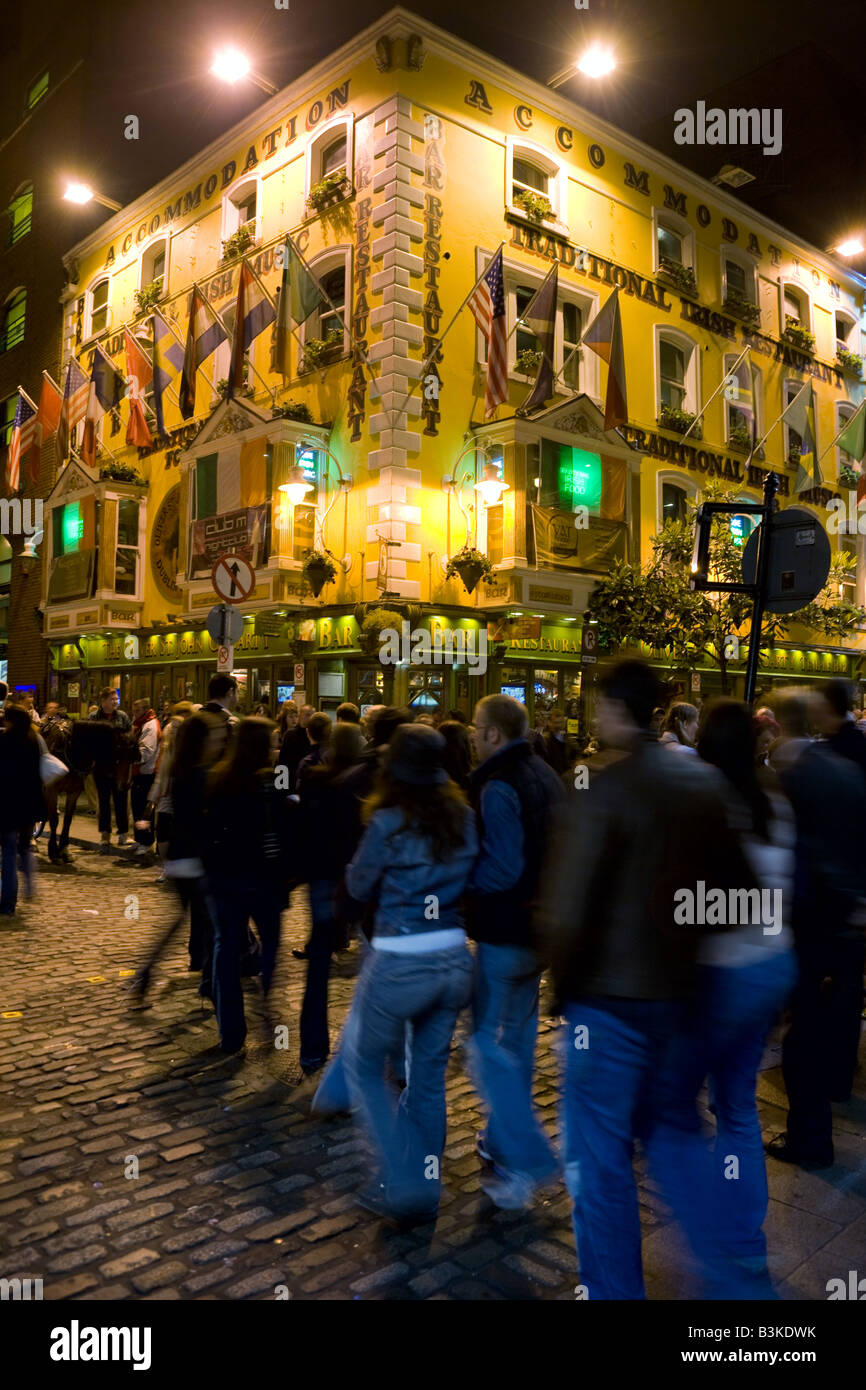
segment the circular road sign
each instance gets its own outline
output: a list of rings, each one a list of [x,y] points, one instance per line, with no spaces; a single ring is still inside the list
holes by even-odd
[[[790,507],[773,514],[771,525],[768,583],[765,607],[767,611],[782,614],[793,613],[810,603],[825,585],[830,568],[831,552],[829,540],[823,526],[813,514],[801,508]],[[758,538],[763,528],[764,522],[752,532],[741,558],[744,583],[754,584],[756,575]]]
[[[249,599],[255,589],[255,573],[248,561],[237,555],[229,554],[220,557],[212,568],[212,581],[213,587],[219,598],[227,603],[234,604],[241,603]]]
[[[232,645],[239,640],[243,632],[244,623],[241,614],[234,608],[223,605],[217,605],[209,611],[206,621],[206,628],[213,641],[220,645]]]

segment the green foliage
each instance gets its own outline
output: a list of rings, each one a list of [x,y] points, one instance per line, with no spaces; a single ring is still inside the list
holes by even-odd
[[[222,242],[222,254],[220,264],[224,265],[237,257],[242,255],[254,244],[255,240],[253,233],[248,227],[242,226]]]
[[[658,419],[659,426],[681,435],[685,433],[696,419],[695,414],[664,404],[660,408]],[[692,431],[690,437],[698,440],[702,439],[702,427],[698,424]]]
[[[316,571],[319,575],[324,574],[328,577],[323,580],[323,585],[332,582],[338,573],[338,568],[330,552],[324,552],[313,549],[305,557],[302,568],[303,573],[306,578],[310,571]]]
[[[280,405],[272,407],[272,418],[283,418],[310,424],[316,423],[309,408],[304,402],[298,402],[291,399]]]
[[[552,204],[545,195],[526,189],[520,191],[513,197],[514,204],[522,209],[530,220],[539,223],[551,218],[553,214]]]
[[[814,353],[815,339],[813,334],[800,324],[797,318],[791,315],[786,315],[785,322],[785,328],[782,336],[806,353]]]
[[[860,379],[862,376],[862,368],[863,364],[862,359],[859,355],[846,349],[847,348],[837,348],[836,359],[843,370]]]
[[[697,289],[695,273],[693,268],[663,255],[659,259],[659,272],[680,290],[693,296],[697,295]]]
[[[309,205],[320,211],[339,196],[344,197],[348,191],[349,185],[345,168],[341,168],[326,175],[320,180],[311,186],[307,201]]]
[[[753,327],[759,327],[761,319],[761,311],[759,305],[746,298],[737,291],[729,291],[725,297],[723,304],[724,311]]]
[[[145,486],[145,479],[135,465],[118,461],[112,461],[100,467],[99,477],[101,481],[115,481],[132,483],[138,486]]]
[[[402,616],[398,611],[378,606],[371,609],[365,614],[361,624],[361,631],[368,638],[378,638],[380,632],[386,629],[401,630]]]
[[[540,368],[543,358],[543,353],[539,350],[523,349],[516,355],[515,370],[528,376],[534,376]]]
[[[343,333],[339,328],[330,330],[326,339],[311,338],[304,341],[302,371],[310,371],[329,361],[337,348],[343,341]]]
[[[858,487],[860,475],[849,463],[844,463],[840,465],[838,482],[844,487],[851,489]]]
[[[136,316],[142,316],[150,312],[160,302],[164,292],[162,276],[135,292]]]
[[[449,559],[444,575],[449,579],[459,575],[462,579],[461,571],[468,566],[479,566],[483,577],[490,575],[493,569],[493,565],[487,556],[476,548],[464,544],[461,550]]]
[[[696,506],[690,503],[688,519],[668,522],[652,540],[652,558],[643,566],[616,560],[609,574],[598,581],[590,597],[586,618],[597,621],[600,643],[612,650],[643,645],[656,655],[666,657],[676,669],[687,670],[706,662],[720,670],[723,692],[728,690],[729,670],[743,670],[744,661],[732,662],[725,657],[725,638],[732,633],[748,638],[752,608],[751,596],[742,593],[722,594],[692,591],[689,586]],[[826,638],[837,639],[866,617],[866,612],[840,598],[840,580],[851,572],[851,561],[843,552],[835,552],[827,584],[813,603],[792,615],[765,614],[761,635],[761,647],[783,640],[790,624],[805,625]],[[709,556],[709,575],[714,582],[742,582],[742,547],[736,543],[724,518],[714,520]],[[734,494],[717,480],[706,483],[699,500],[731,500]]]
[[[751,431],[746,425],[737,425],[730,428],[728,431],[727,441],[728,445],[741,449],[748,450],[751,445]]]

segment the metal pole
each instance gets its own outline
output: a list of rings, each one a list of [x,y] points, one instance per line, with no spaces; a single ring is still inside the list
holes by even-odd
[[[765,479],[763,498],[763,511],[756,566],[755,593],[745,683],[744,699],[748,705],[753,702],[758,666],[762,623],[766,599],[770,553],[770,543],[774,498],[779,486],[779,476],[774,472],[769,472]]]

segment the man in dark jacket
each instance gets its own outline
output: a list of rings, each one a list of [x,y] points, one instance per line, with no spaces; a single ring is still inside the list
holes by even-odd
[[[209,681],[207,702],[202,706],[205,712],[216,715],[222,723],[224,730],[224,742],[219,756],[222,757],[239,721],[236,712],[238,700],[238,682],[230,673],[216,673]]]
[[[287,781],[285,789],[292,793],[296,792],[297,771],[301,761],[313,750],[313,744],[309,734],[309,723],[316,712],[313,706],[306,704],[300,708],[297,724],[294,728],[288,729],[283,739],[279,750],[277,766],[287,768]]]
[[[119,708],[117,689],[107,686],[100,693],[98,709],[92,717],[94,723],[108,725],[112,737],[104,739],[104,746],[95,764],[93,773],[98,799],[98,826],[101,841],[100,853],[110,853],[112,803],[114,808],[118,846],[125,847],[128,843],[128,801],[132,751],[130,738],[132,726],[128,713]]]
[[[854,687],[848,680],[834,679],[825,682],[815,689],[811,705],[817,727],[831,749],[840,756],[855,764],[866,779],[866,736],[857,727],[854,714]]]
[[[575,754],[566,733],[566,719],[562,710],[556,708],[550,711],[546,732],[543,736],[543,755],[555,772],[561,776],[569,770],[575,759]]]
[[[547,863],[541,925],[551,963],[558,1007],[566,1019],[565,1142],[565,1179],[571,1196],[581,1278],[590,1298],[643,1299],[638,1195],[632,1166],[634,1138],[641,1138],[666,1199],[681,1219],[705,1274],[716,1279],[715,1297],[733,1296],[720,1255],[722,1240],[712,1198],[713,1172],[694,1109],[682,1117],[662,1112],[664,1064],[669,1044],[681,1028],[683,1003],[691,988],[697,933],[675,925],[675,893],[720,888],[749,889],[755,881],[727,824],[723,798],[715,772],[695,759],[670,758],[650,730],[660,691],[655,675],[642,661],[619,662],[601,680],[596,722],[602,743],[627,755],[609,763],[584,789],[575,790],[552,843]]]
[[[530,1205],[535,1188],[555,1176],[558,1164],[532,1107],[532,1088],[537,1030],[540,966],[532,942],[532,914],[541,868],[546,830],[553,809],[564,797],[564,788],[550,766],[532,752],[527,739],[528,717],[525,708],[510,696],[490,695],[481,700],[474,711],[475,743],[479,764],[470,781],[470,799],[478,819],[480,853],[473,875],[468,930],[478,943],[474,989],[472,1053],[477,1084],[489,1109],[487,1127],[477,1142],[480,1155],[495,1167],[484,1186],[491,1199],[503,1209],[522,1209]]]
[[[783,1044],[782,1064],[789,1105],[786,1131],[769,1142],[767,1152],[776,1159],[809,1167],[829,1167],[834,1161],[831,1101],[845,1101],[850,1095],[860,1039],[863,988],[866,861],[860,843],[861,828],[866,822],[866,790],[857,757],[839,756],[846,742],[834,744],[845,725],[844,719],[825,743],[808,740],[808,708],[800,692],[780,692],[773,706],[782,731],[771,760],[792,803],[797,827],[796,861],[792,923],[800,973],[791,1006],[792,1022]],[[853,737],[863,738],[851,723]]]

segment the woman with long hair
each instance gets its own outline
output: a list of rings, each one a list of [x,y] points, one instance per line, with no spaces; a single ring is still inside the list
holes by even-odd
[[[0,915],[11,916],[16,912],[18,893],[18,857],[20,853],[25,884],[25,896],[31,896],[33,880],[30,845],[35,825],[46,818],[40,773],[40,741],[28,711],[23,705],[6,702],[4,713],[4,729],[0,738],[0,850],[2,857],[0,892]]]
[[[439,732],[445,740],[445,750],[443,756],[443,765],[450,778],[462,791],[467,792],[473,765],[473,752],[471,735],[466,725],[456,720],[445,720],[439,727]]]
[[[758,887],[740,893],[743,909],[724,931],[704,935],[700,945],[698,986],[689,1029],[676,1041],[672,1070],[680,1106],[692,1112],[702,1082],[707,1079],[717,1125],[713,1159],[717,1206],[712,1218],[721,1234],[722,1253],[754,1297],[773,1297],[766,1262],[766,1242],[762,1228],[768,1204],[765,1158],[756,1101],[756,1080],[767,1035],[794,984],[796,968],[788,916],[793,879],[795,830],[792,811],[772,773],[757,764],[755,728],[749,707],[730,698],[714,699],[704,710],[697,742],[698,756],[720,772],[731,826],[735,830]],[[731,1181],[731,1156],[737,1157],[737,1182]]]
[[[344,940],[345,930],[338,917],[335,898],[347,865],[358,844],[358,803],[351,788],[347,788],[345,774],[357,766],[365,745],[358,724],[340,723],[334,727],[322,764],[312,769],[302,783],[299,791],[301,827],[299,863],[309,886],[312,927],[304,953],[308,968],[300,1021],[300,1065],[308,1075],[322,1068],[331,1053],[328,1020],[328,987],[332,955]]]
[[[679,753],[695,754],[699,719],[699,712],[695,706],[686,702],[675,702],[669,709],[664,721],[664,727],[659,740],[661,744]]]
[[[290,817],[295,805],[276,787],[271,757],[271,722],[257,717],[242,719],[221,761],[213,768],[205,793],[205,864],[214,910],[215,937],[212,982],[222,1051],[239,1052],[247,1035],[241,984],[240,955],[251,918],[260,936],[262,985],[265,996],[269,993],[278,949],[282,909],[288,905],[288,883],[291,876],[292,835]]]
[[[456,1019],[471,997],[472,969],[460,907],[478,849],[474,814],[444,768],[445,741],[437,731],[417,723],[398,727],[390,745],[377,790],[365,805],[367,830],[346,872],[346,890],[358,904],[374,903],[374,934],[353,1001],[354,1020],[344,1031],[345,1066],[351,1092],[379,1161],[379,1180],[357,1200],[377,1214],[428,1219],[435,1215],[440,1197],[440,1166],[446,1131],[445,1072]],[[406,1086],[400,1098],[386,1076],[386,1058],[401,1048],[405,1036],[408,1061]]]

